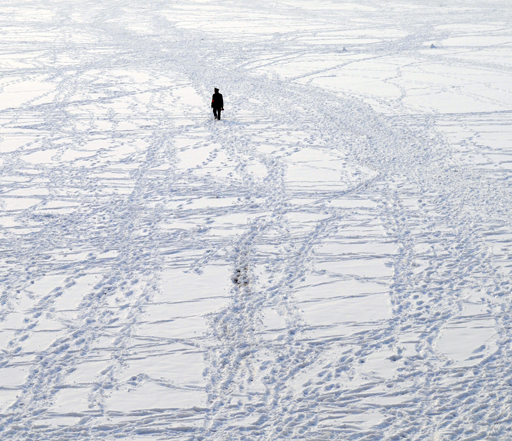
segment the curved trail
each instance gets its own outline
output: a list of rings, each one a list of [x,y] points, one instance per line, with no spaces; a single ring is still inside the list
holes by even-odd
[[[39,52],[26,56],[31,68],[16,60],[6,68],[1,92],[8,95],[34,86],[44,91],[15,105],[1,107],[4,147],[1,154],[2,264],[0,376],[11,379],[0,384],[0,434],[10,439],[145,439],[272,440],[289,439],[342,440],[507,439],[512,415],[510,353],[510,242],[512,207],[508,169],[498,164],[491,170],[461,155],[441,126],[451,124],[448,115],[407,112],[408,90],[403,82],[408,68],[425,69],[424,43],[450,38],[450,18],[429,11],[412,21],[413,13],[366,5],[348,13],[387,31],[386,19],[402,27],[388,39],[354,41],[351,51],[370,60],[385,60],[395,54],[413,58],[383,82],[400,90],[396,98],[376,97],[372,102],[389,110],[381,113],[355,94],[337,94],[314,84],[359,60],[343,60],[284,78],[271,70],[321,54],[331,57],[340,14],[279,3],[272,10],[256,1],[230,8],[227,2],[218,5],[226,25],[235,17],[262,31],[253,34],[235,26],[232,39],[221,25],[203,29],[201,5],[155,2],[144,8],[127,1],[90,2],[80,6],[49,5],[38,12],[27,5],[9,8],[11,18],[23,10],[27,24],[20,24]],[[463,328],[481,331],[486,339],[462,357],[450,355],[450,338]],[[227,103],[223,121],[215,122],[206,108],[213,85],[221,88]],[[493,156],[471,138],[460,143],[475,156]],[[34,51],[8,32],[18,54]],[[475,65],[463,58],[452,61],[451,68]],[[478,67],[505,72],[501,64],[483,63]],[[467,9],[461,17],[471,23],[474,13]],[[307,42],[324,38],[329,42],[316,45]]]

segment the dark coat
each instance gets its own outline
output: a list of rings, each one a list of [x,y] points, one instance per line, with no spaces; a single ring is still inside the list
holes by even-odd
[[[211,107],[217,109],[223,109],[223,95],[217,92],[213,94],[212,99]]]

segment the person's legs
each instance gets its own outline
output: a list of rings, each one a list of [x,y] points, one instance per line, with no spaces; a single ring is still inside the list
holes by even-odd
[[[214,108],[213,107],[213,112],[215,119],[219,119],[218,113],[218,109]]]
[[[222,119],[221,118],[221,109],[219,109],[217,110],[218,114],[218,120]]]

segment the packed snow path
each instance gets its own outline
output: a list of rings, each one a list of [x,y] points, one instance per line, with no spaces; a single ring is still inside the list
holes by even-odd
[[[382,0],[351,3],[321,0],[279,1],[54,1],[0,1],[2,35],[0,54],[0,208],[1,267],[0,316],[0,438],[12,440],[167,439],[192,440],[510,440],[512,425],[512,312],[511,308],[512,178],[512,53],[511,6],[507,1],[395,2]],[[208,105],[214,87],[219,87],[226,103],[222,121],[214,121]]]

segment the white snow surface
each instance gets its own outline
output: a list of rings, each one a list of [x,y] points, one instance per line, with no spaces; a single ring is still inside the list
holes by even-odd
[[[509,0],[272,0],[80,0],[0,0],[0,81],[0,439],[5,440],[117,440],[512,440],[512,5]],[[209,104],[215,86],[225,95],[223,120],[214,121]]]

